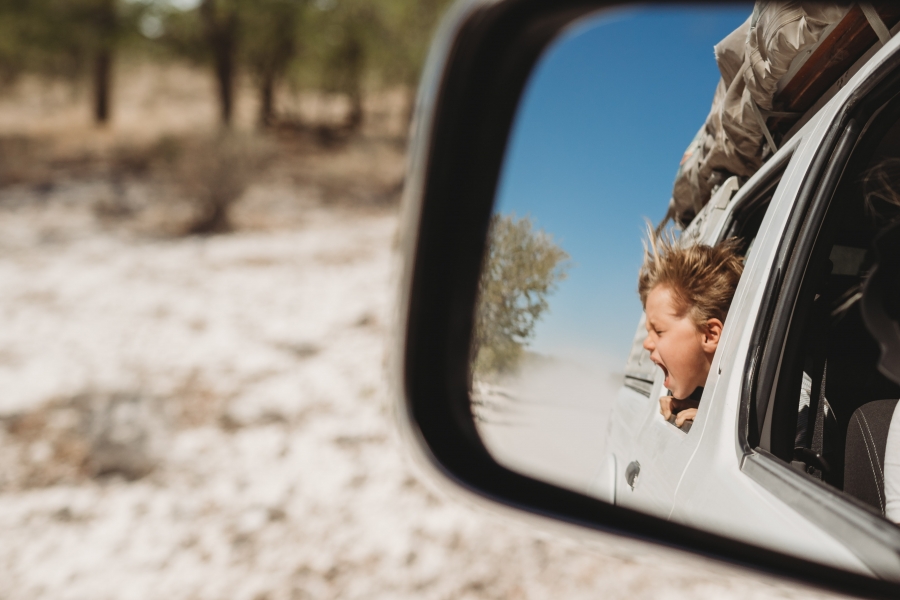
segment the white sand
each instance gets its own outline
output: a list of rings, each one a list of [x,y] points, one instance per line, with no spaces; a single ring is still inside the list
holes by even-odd
[[[394,428],[384,366],[395,254],[391,247],[397,221],[393,213],[360,213],[311,207],[304,227],[275,233],[245,232],[205,239],[151,240],[99,231],[85,214],[54,209],[68,224],[61,228],[37,208],[24,208],[0,213],[0,390],[0,596],[7,599],[204,598],[288,599],[313,598],[755,598],[815,596],[759,582],[752,576],[727,576],[609,556],[450,499],[418,481]],[[120,475],[138,463],[154,466],[149,474],[132,482]],[[105,467],[113,475],[92,477]]]

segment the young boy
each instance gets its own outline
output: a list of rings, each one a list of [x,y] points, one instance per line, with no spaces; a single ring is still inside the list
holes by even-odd
[[[666,420],[676,413],[675,425],[679,427],[696,416],[700,398],[721,333],[726,315],[743,269],[742,258],[737,255],[738,239],[728,239],[714,246],[698,245],[682,247],[670,236],[657,238],[651,232],[639,276],[638,292],[645,310],[648,335],[642,346],[651,353],[651,360],[665,372],[664,385],[672,395],[660,398],[661,413]]]

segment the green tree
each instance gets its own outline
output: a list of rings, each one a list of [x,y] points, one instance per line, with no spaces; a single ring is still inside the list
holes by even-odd
[[[439,19],[451,0],[313,0],[301,28],[305,43],[299,58],[289,69],[293,84],[303,87],[312,87],[346,96],[351,103],[345,126],[348,130],[357,130],[364,122],[363,102],[368,89],[389,86],[402,86],[408,90],[408,114],[411,108],[413,96],[430,42]]]
[[[154,7],[155,16],[161,20],[163,33],[158,40],[177,55],[199,63],[212,65],[215,80],[220,119],[223,126],[230,126],[234,111],[235,89],[239,58],[239,36],[241,28],[241,17],[246,0],[201,0],[194,8],[182,9],[164,0],[150,0]]]
[[[516,219],[514,214],[493,216],[490,226],[487,251],[480,280],[471,358],[473,377],[513,371],[519,362],[525,346],[533,336],[536,323],[549,307],[548,297],[565,277],[570,266],[569,255],[543,230],[535,230],[530,217]]]
[[[379,66],[379,75],[384,83],[404,86],[407,91],[407,117],[411,117],[415,93],[431,41],[436,31],[440,19],[452,0],[420,0],[411,2],[406,0],[380,0],[385,25],[378,45],[373,51],[373,59]]]
[[[0,85],[5,86],[10,85],[23,72],[29,68],[31,61],[27,51],[33,46],[37,46],[30,42],[34,36],[31,30],[33,26],[31,5],[27,2],[20,0],[0,0]]]
[[[275,111],[275,89],[295,58],[303,32],[302,25],[307,0],[201,0],[195,9],[179,10],[161,0],[150,0],[154,5],[154,17],[160,19],[164,31],[159,40],[176,54],[196,62],[211,65],[215,77],[221,124],[227,127],[231,124],[234,112],[236,82],[242,72],[250,76],[258,91],[260,102],[259,123],[264,126],[271,124]]]
[[[137,35],[137,27],[144,4],[119,0],[0,0],[0,74],[7,83],[23,72],[37,73],[45,76],[78,79],[86,75],[90,75],[93,100],[93,115],[97,123],[106,123],[111,115],[111,83],[113,64],[118,50],[123,42]]]
[[[252,10],[243,11],[242,57],[244,63],[253,76],[259,96],[259,124],[264,127],[271,125],[275,116],[275,106],[274,102],[276,85],[281,81],[298,50],[300,39],[300,26],[306,6],[305,0],[257,0],[253,3]]]
[[[303,69],[314,73],[314,85],[324,91],[345,95],[351,104],[344,127],[351,132],[359,129],[363,123],[364,115],[363,103],[366,76],[372,73],[376,65],[371,59],[373,48],[384,29],[383,14],[378,0],[332,0],[316,2],[318,10],[312,11],[306,30],[310,37],[309,51],[303,54]]]
[[[234,92],[238,44],[239,18],[239,0],[203,0],[198,8],[203,30],[203,34],[212,58],[218,90],[221,120],[223,125],[229,126],[232,120],[234,101]]]

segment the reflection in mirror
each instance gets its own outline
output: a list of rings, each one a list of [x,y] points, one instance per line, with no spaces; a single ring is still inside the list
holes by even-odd
[[[572,26],[541,56],[519,104],[501,173],[481,279],[471,354],[471,410],[485,447],[499,463],[518,472],[616,504],[843,569],[900,581],[900,529],[887,524],[900,520],[900,416],[893,419],[900,388],[880,350],[899,340],[875,340],[861,306],[882,306],[864,299],[867,276],[878,267],[875,239],[886,249],[900,214],[900,101],[894,99],[857,116],[868,124],[848,132],[859,139],[830,160],[841,175],[820,184],[834,198],[822,212],[796,210],[799,186],[817,155],[831,152],[814,120],[833,116],[875,52],[888,52],[857,5],[797,6],[762,3],[724,8],[657,8],[605,13]],[[769,276],[789,227],[799,228],[789,267],[773,285]],[[879,6],[885,30],[900,31],[900,14]],[[841,31],[852,31],[868,41],[851,52]],[[841,64],[823,71],[821,56],[840,56]],[[754,354],[749,339],[762,336]]]
[[[678,9],[630,11],[598,17],[575,25],[549,48],[535,70],[521,100],[500,182],[482,283],[473,354],[473,412],[487,446],[501,461],[526,473],[583,492],[605,495],[601,458],[605,452],[613,400],[624,382],[624,367],[641,314],[636,280],[642,257],[641,237],[647,217],[656,223],[665,215],[679,158],[706,115],[719,75],[710,49],[745,20],[751,7],[739,6],[716,10]],[[652,378],[652,364],[645,366],[646,378]]]

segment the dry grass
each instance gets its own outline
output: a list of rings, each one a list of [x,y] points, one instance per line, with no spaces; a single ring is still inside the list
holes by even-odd
[[[117,72],[112,123],[103,128],[92,125],[87,91],[64,83],[25,78],[0,98],[0,191],[15,187],[17,202],[46,202],[54,190],[89,181],[107,190],[90,200],[92,214],[101,225],[154,236],[221,233],[235,229],[266,229],[292,227],[302,223],[306,206],[328,203],[355,207],[388,208],[396,204],[403,181],[407,95],[399,89],[371,95],[362,131],[350,135],[340,126],[350,105],[342,97],[282,89],[276,103],[282,119],[271,129],[260,133],[254,126],[256,108],[252,90],[241,86],[234,128],[226,133],[218,126],[214,90],[209,72],[183,65],[122,64]]]

